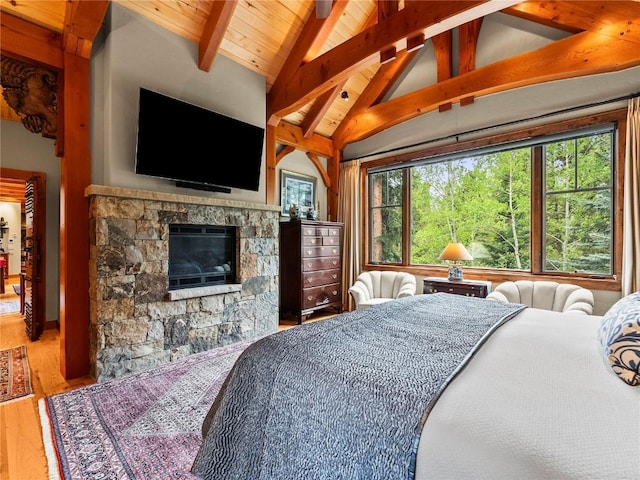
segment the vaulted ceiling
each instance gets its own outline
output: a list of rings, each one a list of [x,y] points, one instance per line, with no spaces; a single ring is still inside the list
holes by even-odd
[[[112,0],[198,45],[198,67],[206,72],[211,68],[217,55],[223,55],[265,76],[267,95],[268,125],[275,127],[278,144],[329,157],[348,144],[430,111],[448,109],[453,103],[468,104],[479,96],[542,82],[625,69],[640,64],[640,2],[636,1],[422,1],[333,0],[262,0],[215,1],[199,0]],[[3,0],[0,5],[4,30],[14,17],[47,29],[67,41],[78,41],[80,46],[84,35],[95,35],[95,29],[84,31],[81,25],[99,25],[101,8],[90,5],[109,3],[103,0],[50,0],[18,2]],[[565,32],[560,39],[541,48],[481,66],[476,66],[476,46],[484,16],[500,12]],[[436,81],[400,96],[391,97],[387,94],[426,42],[432,42],[437,62]],[[3,106],[2,117],[17,119],[16,114]],[[319,11],[328,4],[332,7],[326,16]],[[348,92],[349,102],[342,100],[341,91]]]

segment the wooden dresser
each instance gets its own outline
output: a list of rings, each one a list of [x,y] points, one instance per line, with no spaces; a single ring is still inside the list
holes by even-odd
[[[341,271],[342,223],[322,221],[302,220],[280,222],[280,318],[284,319],[292,316],[298,319],[298,323],[302,323],[307,315],[324,308],[335,308],[339,313],[342,308],[342,278]]]

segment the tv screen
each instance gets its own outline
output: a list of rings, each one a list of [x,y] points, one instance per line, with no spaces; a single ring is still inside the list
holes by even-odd
[[[178,186],[208,190],[231,191],[227,188],[234,188],[258,191],[264,139],[264,129],[144,88],[140,89],[135,173],[177,181]],[[229,187],[220,189],[214,187]]]

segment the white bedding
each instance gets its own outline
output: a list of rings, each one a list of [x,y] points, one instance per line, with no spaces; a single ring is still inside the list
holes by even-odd
[[[557,312],[528,308],[495,332],[467,366],[447,388],[431,412],[424,426],[419,447],[416,480],[479,479],[588,479],[607,480],[640,479],[640,387],[631,387],[615,376],[603,359],[597,337],[601,317]]]

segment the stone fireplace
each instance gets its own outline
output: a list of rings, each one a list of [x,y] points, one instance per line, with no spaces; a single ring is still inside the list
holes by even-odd
[[[90,372],[99,382],[170,362],[186,356],[277,331],[278,324],[279,224],[279,207],[219,199],[91,185],[85,192],[90,199]],[[220,273],[211,282],[195,287],[181,285],[179,289],[169,286],[169,236],[178,224],[185,232],[211,229],[216,235],[224,233],[226,243],[233,242],[234,258],[212,266],[211,270]],[[227,261],[234,272],[225,276]]]

